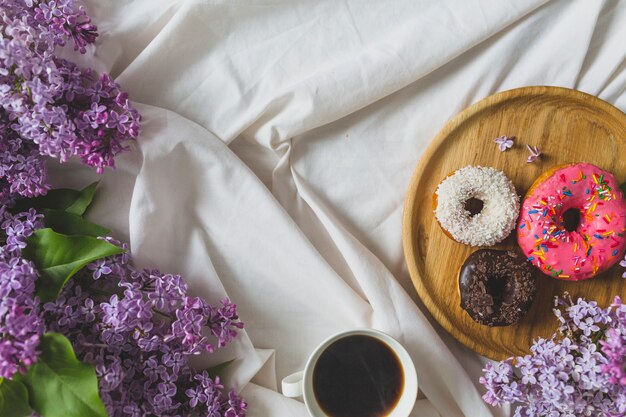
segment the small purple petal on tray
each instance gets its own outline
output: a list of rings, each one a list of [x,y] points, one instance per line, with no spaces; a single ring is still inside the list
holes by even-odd
[[[526,145],[527,148],[530,153],[530,154],[527,160],[527,163],[532,163],[536,161],[541,158],[542,153],[541,152],[537,146],[531,147],[530,145]]]
[[[505,135],[495,139],[494,142],[498,144],[499,146],[500,151],[503,152],[509,149],[513,146],[515,137],[509,137]]]

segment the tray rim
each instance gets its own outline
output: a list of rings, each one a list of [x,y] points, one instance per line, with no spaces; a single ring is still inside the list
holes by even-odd
[[[417,187],[430,160],[451,132],[457,128],[461,123],[487,108],[509,100],[538,95],[552,95],[585,102],[590,106],[603,111],[626,124],[626,114],[611,104],[593,95],[577,90],[563,87],[542,85],[521,87],[503,91],[485,97],[475,102],[448,120],[427,146],[414,168],[405,197],[402,216],[402,243],[405,261],[414,287],[418,295],[431,315],[444,330],[464,346],[476,353],[493,360],[501,360],[505,358],[502,353],[474,341],[461,332],[453,332],[456,326],[446,318],[442,308],[425,288],[420,275],[416,257],[414,256],[417,240],[415,226],[412,221],[417,199]]]

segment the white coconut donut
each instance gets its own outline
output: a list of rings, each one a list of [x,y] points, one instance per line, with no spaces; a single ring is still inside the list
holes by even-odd
[[[519,198],[512,183],[503,172],[491,167],[467,166],[456,171],[441,182],[436,191],[437,204],[435,210],[436,218],[442,228],[456,241],[473,246],[491,246],[505,239],[515,227],[519,211]],[[483,208],[479,213],[472,215],[465,207],[466,202],[472,198],[483,201]]]

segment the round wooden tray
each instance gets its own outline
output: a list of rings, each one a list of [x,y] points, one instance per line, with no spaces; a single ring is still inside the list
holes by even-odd
[[[432,198],[438,184],[448,174],[467,165],[491,166],[504,171],[513,182],[522,197],[535,179],[550,167],[564,163],[587,161],[613,173],[619,182],[626,180],[626,114],[596,97],[574,90],[555,87],[525,87],[495,94],[474,104],[449,121],[426,150],[415,170],[406,198],[403,217],[403,246],[410,275],[420,298],[440,325],[467,347],[491,359],[501,360],[510,356],[527,354],[534,338],[548,337],[554,333],[557,324],[552,312],[553,298],[567,291],[575,297],[580,296],[598,301],[603,306],[610,304],[614,295],[626,295],[626,281],[620,277],[624,269],[617,265],[596,278],[580,282],[563,282],[539,273],[537,296],[531,309],[524,319],[512,326],[491,328],[475,323],[461,307],[458,286],[458,270],[470,253],[477,249],[456,242],[445,236],[434,218]],[[514,148],[501,153],[493,139],[503,135],[516,136]],[[541,161],[529,164],[525,161],[529,154],[524,144],[539,147],[543,154]],[[519,250],[514,232],[505,241],[494,247]]]

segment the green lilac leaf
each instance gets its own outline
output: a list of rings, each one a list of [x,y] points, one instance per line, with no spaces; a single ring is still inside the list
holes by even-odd
[[[223,371],[231,364],[235,361],[235,359],[231,359],[231,360],[223,362],[212,367],[206,369],[208,373],[211,378],[215,378],[215,376],[218,376]]]
[[[42,336],[40,345],[41,353],[38,362],[30,367],[28,372],[23,379],[30,397],[30,403],[34,410],[44,417],[107,417],[107,412],[98,393],[98,384],[96,374],[92,365],[77,360],[71,344],[65,336],[57,333],[47,333]]]
[[[58,233],[49,228],[36,230],[26,241],[27,246],[23,249],[22,254],[25,258],[34,262],[42,277],[36,281],[36,294],[42,302],[46,302],[55,300],[66,282],[77,272],[88,264],[98,259],[122,253],[123,249],[104,240],[89,236],[70,236]]]
[[[50,190],[46,195],[32,198],[19,199],[11,210],[14,213],[26,211],[30,208],[40,211],[44,209],[53,209],[66,211],[78,215],[82,215],[92,202],[98,183],[94,182],[80,191],[76,190],[63,188]]]
[[[83,215],[91,203],[95,194],[99,182],[94,182],[80,191],[78,197],[70,206],[65,209],[65,211],[78,215]]]
[[[0,416],[5,417],[22,417],[29,416],[33,413],[28,402],[28,392],[25,386],[19,381],[4,379],[0,378]]]
[[[48,209],[43,210],[45,226],[54,230],[55,232],[67,235],[82,235],[96,237],[105,236],[111,231],[108,229],[88,221],[79,215],[69,212],[60,210]]]

